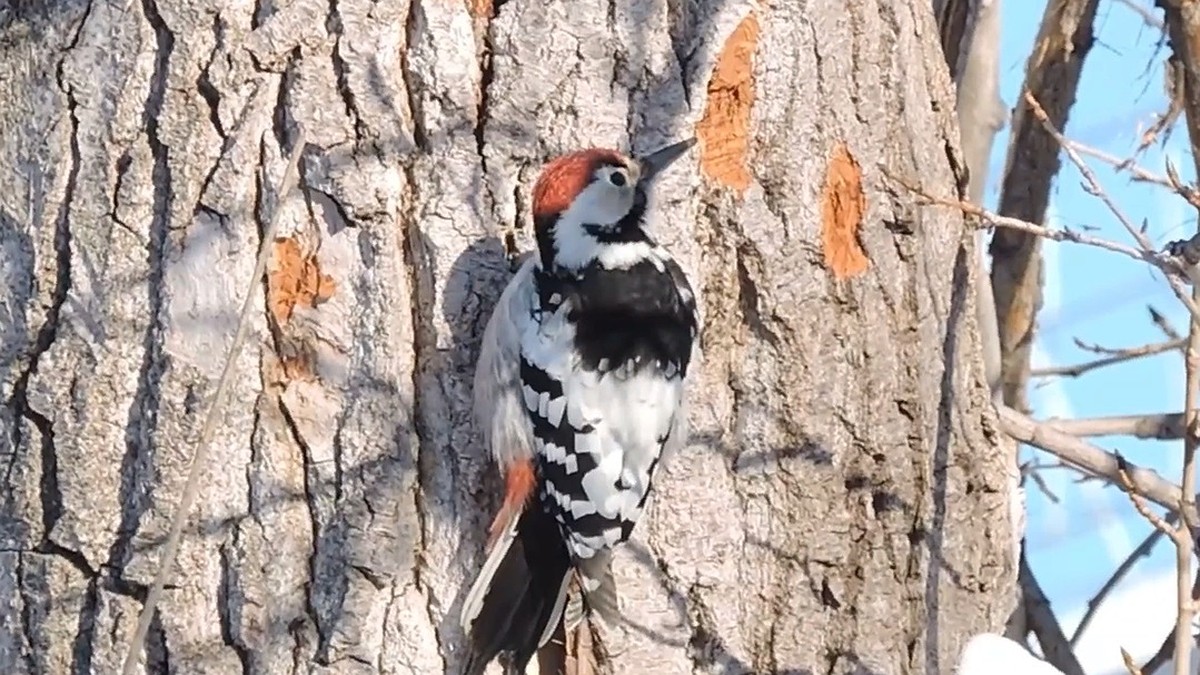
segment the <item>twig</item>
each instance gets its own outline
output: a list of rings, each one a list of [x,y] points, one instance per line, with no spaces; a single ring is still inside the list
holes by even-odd
[[[1182,501],[1180,487],[1171,483],[1153,470],[1136,466],[1079,438],[1061,431],[1048,424],[1037,421],[1007,406],[997,405],[996,409],[1001,430],[1019,441],[1039,448],[1088,474],[1100,477],[1116,485],[1122,485],[1120,473],[1123,467],[1133,491],[1152,502],[1169,510],[1185,509],[1191,522],[1196,520],[1196,508],[1194,500]]]
[[[1163,531],[1157,528],[1153,528],[1147,536],[1122,562],[1095,595],[1089,600],[1085,611],[1074,631],[1069,641],[1070,646],[1074,648],[1098,609],[1111,593],[1133,568],[1140,559],[1149,555],[1158,542],[1165,535]],[[1166,521],[1170,524],[1174,524],[1178,516],[1174,513],[1169,513],[1166,517]]]
[[[1123,662],[1129,674],[1130,675],[1143,675],[1142,670],[1136,665],[1128,651],[1121,647],[1120,650]]]
[[[1121,455],[1117,454],[1119,485],[1124,489],[1135,509],[1141,515],[1158,530],[1176,540],[1176,530],[1161,517],[1151,511],[1146,504],[1144,498],[1138,493],[1130,475],[1130,467],[1126,461]]]
[[[1127,349],[1109,351],[1110,355],[1102,358],[1069,366],[1058,366],[1035,369],[1030,374],[1035,377],[1077,377],[1092,370],[1182,348],[1184,344],[1182,340],[1172,340],[1165,342],[1155,343]]]
[[[1135,181],[1154,184],[1170,189],[1193,205],[1200,204],[1200,195],[1192,188],[1168,177],[1152,173],[1136,163],[1133,157],[1122,159],[1098,149],[1070,139],[1063,139],[1069,146],[1082,155],[1086,155],[1099,160],[1113,167],[1116,172],[1128,171]]]
[[[1141,439],[1168,440],[1178,440],[1183,438],[1184,420],[1183,412],[1140,415],[1111,416],[1092,418],[1070,419],[1047,419],[1044,424],[1076,437],[1121,436],[1128,436]]]
[[[887,177],[915,195],[926,204],[951,207],[978,218],[984,223],[991,226],[1022,231],[1055,241],[1076,243],[1095,247],[1124,255],[1139,261],[1148,263],[1163,270],[1170,279],[1173,274],[1186,274],[1184,267],[1172,256],[1152,250],[1142,250],[1123,244],[1067,229],[1059,229],[1049,228],[1022,220],[999,215],[975,204],[962,200],[936,197],[925,190],[891,173],[885,168],[881,168],[882,173]]]
[[[1161,31],[1165,30],[1165,26],[1163,22],[1152,14],[1149,8],[1132,0],[1117,0],[1118,3],[1125,6],[1138,15],[1147,26]]]
[[[1042,467],[1032,462],[1027,462],[1020,467],[1021,479],[1021,485],[1023,486],[1026,478],[1032,480],[1042,493],[1053,503],[1058,504],[1061,500],[1049,487],[1039,472]]]
[[[292,186],[298,163],[306,144],[304,128],[297,128],[294,148],[284,174],[276,191],[277,203],[264,232],[252,277],[249,282],[234,336],[195,449],[180,500],[172,517],[169,531],[156,574],[149,591],[123,665],[122,675],[134,675],[138,659],[168,575],[174,565],[184,524],[199,491],[200,475],[205,465],[221,407],[232,379],[234,366],[250,325],[249,317],[272,249],[279,218],[286,197]]]
[[[1143,231],[1134,225],[1105,190],[1091,170],[1061,133],[1052,124],[1045,111],[1033,96],[1026,90],[1024,98],[1049,134],[1053,136],[1069,159],[1076,167],[1084,178],[1088,192],[1099,199],[1130,234],[1146,253],[1153,254],[1156,250]],[[1200,318],[1200,308],[1189,294],[1180,279],[1174,274],[1168,272],[1165,276],[1177,298],[1186,306],[1193,317]],[[1191,266],[1180,266],[1180,271],[1187,276]]]
[[[1183,344],[1183,339],[1180,333],[1176,330],[1167,317],[1157,310],[1155,307],[1148,305],[1147,308],[1150,314],[1152,322],[1159,328],[1168,339],[1180,341],[1181,345]]]

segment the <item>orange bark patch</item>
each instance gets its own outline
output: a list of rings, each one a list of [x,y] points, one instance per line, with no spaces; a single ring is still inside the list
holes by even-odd
[[[822,195],[822,239],[825,264],[839,280],[858,275],[867,269],[869,261],[859,241],[859,232],[863,216],[866,210],[866,199],[862,186],[861,168],[844,143],[839,142],[835,147],[827,168],[826,179]]]
[[[473,18],[491,18],[493,9],[493,0],[467,0],[468,8]]]
[[[700,168],[708,177],[742,193],[749,186],[751,177],[746,165],[749,137],[750,117],[755,95],[755,83],[753,75],[753,58],[760,30],[757,18],[752,11],[737,27],[725,42],[709,83],[705,113],[695,129],[701,146]]]
[[[322,273],[315,253],[304,253],[295,238],[276,239],[274,247],[274,267],[268,278],[268,304],[274,318],[280,325],[284,325],[291,317],[297,305],[315,306],[333,296],[336,286],[332,277]]]

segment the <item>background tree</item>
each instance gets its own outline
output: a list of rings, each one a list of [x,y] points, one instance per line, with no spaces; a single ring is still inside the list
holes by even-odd
[[[998,323],[989,331],[986,307],[980,306],[984,354],[998,357],[988,376],[994,385],[1003,430],[1050,454],[1032,454],[1021,471],[1050,500],[1059,500],[1046,486],[1049,470],[1067,468],[1082,474],[1081,481],[1118,486],[1125,511],[1150,531],[1087,600],[1086,610],[1073,618],[1069,639],[1046,596],[1065,597],[1061,588],[1042,588],[1023,547],[1021,558],[1021,602],[1008,624],[1008,634],[1022,641],[1030,635],[1038,637],[1035,649],[1066,673],[1081,673],[1081,633],[1159,540],[1168,538],[1175,543],[1176,621],[1157,653],[1147,660],[1126,658],[1129,672],[1151,673],[1174,661],[1175,673],[1190,672],[1197,590],[1191,571],[1195,545],[1194,408],[1198,377],[1196,303],[1186,282],[1196,279],[1197,241],[1163,213],[1131,213],[1108,189],[1119,181],[1155,185],[1181,204],[1200,205],[1189,179],[1193,167],[1145,166],[1148,151],[1164,144],[1178,124],[1192,140],[1181,154],[1196,156],[1194,129],[1200,108],[1190,104],[1192,64],[1200,62],[1191,47],[1200,43],[1194,2],[1120,0],[1109,3],[1048,0],[1014,100],[1006,157],[994,212],[982,211],[983,191],[972,171],[971,204],[929,200],[974,214],[996,229],[990,244],[990,274]],[[1102,346],[1076,333],[1076,349],[1099,353],[1080,364],[1029,367],[1035,343],[1048,344],[1046,326],[1039,327],[1046,274],[1041,252],[1044,237],[1105,251],[1091,254],[1071,252],[1072,264],[1106,270],[1119,285],[1117,252],[1153,268],[1143,297],[1158,289],[1178,300],[1179,309],[1150,307],[1149,330],[1166,334],[1166,341],[1121,348]],[[1028,416],[1031,376],[1043,386],[1049,379],[1086,375],[1091,387],[1106,395],[1078,397],[1093,409],[1101,397],[1107,406],[1138,413],[1091,418],[1034,420]],[[1088,67],[1106,91],[1117,91],[1099,150],[1062,133],[1074,116],[1085,65],[1098,53],[1105,64]],[[976,110],[995,97],[978,93],[994,85],[994,65],[985,74],[968,67],[959,83],[959,111],[964,151],[970,158],[975,139],[991,139]],[[1129,365],[1151,357],[1176,360],[1179,350],[1187,355],[1178,393],[1185,412],[1144,412],[1162,389],[1159,378],[1143,370],[1129,379]],[[1109,36],[1146,35],[1153,61],[1130,68],[1142,74],[1129,83],[1110,69],[1136,41],[1092,45],[1107,25]],[[967,61],[995,61],[985,25],[1000,11],[998,1],[983,1]],[[1135,613],[1126,608],[1118,642],[1138,642],[1161,610],[1154,601]],[[1145,82],[1160,73],[1167,75],[1162,109],[1148,121],[1134,107],[1146,97]],[[1077,289],[1096,280],[1088,270],[1060,266],[1051,273]],[[1112,378],[1096,377],[1099,369],[1121,367],[1132,388],[1111,388]],[[1114,441],[1126,457],[1083,439],[1100,436],[1125,436]],[[1078,555],[1069,557],[1090,580],[1099,564]],[[1180,466],[1177,483],[1144,467]],[[1112,313],[1120,298],[1106,297],[1088,313]],[[1083,198],[1069,202],[1061,195],[1078,180]],[[1186,338],[1173,328],[1171,315],[1192,324]],[[1134,439],[1184,440],[1157,449]],[[1144,128],[1117,129],[1113,122],[1135,118]],[[1088,530],[1112,530],[1112,522],[1090,522]],[[1059,215],[1051,215],[1050,200],[1057,188]],[[1121,646],[1110,641],[1105,647],[1116,661]],[[1054,185],[1064,159],[1068,181]],[[1102,336],[1098,339],[1109,346],[1119,338]],[[1045,418],[1055,412],[1035,409],[1032,413]],[[1128,157],[1125,150],[1123,141],[1132,136]],[[1051,565],[1043,551],[1043,572]],[[1140,616],[1153,605],[1154,617]],[[1182,237],[1183,244],[1161,246]],[[990,290],[981,283],[980,298]]]
[[[645,150],[695,132],[702,147],[660,184],[661,238],[680,255],[703,294],[705,363],[693,415],[694,443],[662,468],[652,507],[617,567],[630,626],[616,672],[948,672],[967,636],[1000,627],[1011,610],[1016,569],[1009,520],[1013,453],[996,432],[976,327],[974,239],[959,210],[924,208],[886,173],[948,200],[964,196],[951,78],[934,14],[925,0],[783,3],[768,9],[744,0],[641,1],[608,6],[538,0],[455,2],[226,2],[64,0],[10,4],[0,16],[0,129],[0,270],[11,292],[0,303],[0,450],[6,483],[0,527],[0,660],[12,672],[116,672],[161,559],[265,234],[271,262],[251,297],[247,344],[236,359],[176,561],[145,641],[148,672],[441,672],[458,664],[457,612],[464,576],[475,568],[498,485],[469,418],[469,385],[479,334],[509,272],[506,256],[528,248],[527,193],[540,164],[551,155],[591,143]]]

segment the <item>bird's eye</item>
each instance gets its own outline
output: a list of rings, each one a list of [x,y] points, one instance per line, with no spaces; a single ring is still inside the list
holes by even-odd
[[[623,172],[617,170],[609,173],[609,181],[613,186],[621,187],[626,184],[626,177]]]

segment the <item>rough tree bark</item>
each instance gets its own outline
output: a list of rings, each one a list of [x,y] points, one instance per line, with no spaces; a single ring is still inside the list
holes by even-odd
[[[0,664],[5,673],[116,672],[152,575],[268,216],[284,210],[270,265],[200,497],[145,652],[148,673],[445,672],[461,661],[456,620],[464,576],[475,571],[497,483],[468,416],[470,375],[482,326],[509,272],[505,254],[529,247],[526,194],[546,157],[588,143],[646,150],[696,131],[703,147],[660,185],[663,239],[681,256],[703,294],[706,356],[693,417],[694,443],[665,465],[646,518],[617,565],[630,630],[616,672],[946,673],[967,635],[1003,626],[1014,584],[1006,473],[1013,460],[998,446],[974,321],[974,242],[959,213],[922,207],[883,178],[883,169],[948,196],[961,184],[952,91],[928,0],[780,3],[766,10],[746,0],[651,0],[606,4],[539,1],[62,0],[10,3],[0,14],[0,278],[0,456],[5,478],[0,524]],[[275,193],[299,124],[308,135],[299,190]]]

